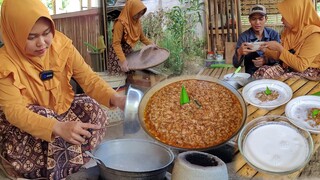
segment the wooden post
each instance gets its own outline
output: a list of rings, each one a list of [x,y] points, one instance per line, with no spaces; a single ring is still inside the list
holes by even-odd
[[[225,0],[226,5],[225,6],[226,11],[225,9],[227,24],[226,22],[227,27],[226,25],[227,33],[227,42],[230,42],[230,32],[229,19],[230,21],[229,16],[229,0]]]
[[[217,0],[214,0],[214,9],[215,25],[215,45],[213,51],[215,52],[217,50],[217,46],[219,39],[219,33],[218,18],[218,7],[217,7],[218,5]]]
[[[220,11],[220,15],[221,29],[221,41],[224,42],[225,42],[224,27],[225,23],[224,25],[223,17],[225,16],[224,9],[224,4],[223,0],[219,0],[220,8],[219,7]]]
[[[242,29],[241,16],[241,7],[240,7],[241,5],[240,0],[236,0],[237,12],[237,34],[236,38],[238,39],[239,34],[242,33]]]
[[[211,3],[210,0],[207,0],[208,5],[208,9],[209,13],[208,12],[209,16],[209,21],[208,25],[209,23],[210,35],[210,40],[211,44],[210,51],[214,50],[215,45],[214,47],[213,34],[212,19]]]
[[[234,11],[234,0],[230,0],[231,4],[231,9],[230,10],[231,14],[231,18],[232,22],[231,21],[232,29],[232,41],[235,42],[236,42],[235,29],[235,24],[234,20],[235,22]]]

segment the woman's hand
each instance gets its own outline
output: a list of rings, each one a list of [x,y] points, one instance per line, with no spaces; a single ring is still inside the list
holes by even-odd
[[[99,125],[96,125],[88,123],[84,123],[75,121],[70,121],[72,122],[58,122],[54,125],[53,130],[53,134],[62,138],[66,141],[72,144],[79,145],[80,145],[86,141],[86,138],[90,138],[91,137],[91,133],[88,129],[97,130],[101,128]]]
[[[265,49],[266,48],[267,48],[271,50],[277,51],[281,53],[283,50],[284,49],[282,45],[276,41],[269,41],[267,42],[266,42],[262,44],[261,43],[260,50],[262,50],[264,53]]]
[[[125,95],[121,95],[121,94],[116,93],[112,95],[110,99],[110,102],[111,106],[115,106],[121,108],[119,109],[124,110],[126,101],[126,97]]]
[[[119,65],[120,67],[123,72],[128,72],[129,70],[128,65],[128,61],[126,60],[122,61],[124,62],[119,61]]]

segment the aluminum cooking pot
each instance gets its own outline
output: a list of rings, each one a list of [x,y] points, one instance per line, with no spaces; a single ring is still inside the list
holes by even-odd
[[[172,151],[168,148],[155,142],[147,140],[137,139],[118,139],[102,142],[93,153],[94,157],[98,159],[97,163],[100,170],[100,175],[103,179],[108,180],[119,180],[117,179],[126,180],[162,180],[164,179],[169,166],[173,163],[174,159],[174,155]]]
[[[209,150],[211,149],[220,147],[225,144],[231,139],[237,135],[243,127],[245,123],[247,115],[247,110],[245,102],[243,98],[239,92],[229,84],[224,81],[212,77],[206,76],[181,76],[177,77],[174,77],[160,82],[151,88],[146,92],[145,93],[139,105],[139,109],[138,114],[140,122],[140,123],[142,127],[148,135],[156,141],[165,145],[171,148],[172,148],[185,151],[190,150]],[[206,81],[213,82],[223,86],[232,92],[236,97],[239,101],[242,108],[242,116],[239,127],[237,127],[237,129],[235,133],[234,133],[225,141],[213,146],[204,148],[188,148],[176,147],[159,140],[159,138],[154,136],[149,130],[146,125],[145,120],[145,110],[148,102],[151,97],[158,91],[162,88],[172,83],[173,83],[184,80],[190,80],[192,79]],[[217,102],[213,102],[211,103],[215,103]],[[228,113],[230,112],[226,112],[224,113]]]

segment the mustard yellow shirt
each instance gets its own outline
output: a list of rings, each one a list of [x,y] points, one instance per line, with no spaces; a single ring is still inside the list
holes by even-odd
[[[41,1],[15,1],[9,0],[3,2],[1,12],[1,31],[4,43],[4,47],[0,48],[0,107],[4,114],[7,121],[14,126],[30,134],[35,137],[48,141],[52,141],[52,135],[53,127],[57,121],[55,118],[42,116],[28,109],[27,106],[32,105],[38,105],[47,108],[60,115],[69,109],[74,98],[74,94],[70,82],[71,76],[78,82],[85,92],[85,93],[105,106],[110,106],[109,101],[111,96],[116,92],[103,80],[97,75],[85,61],[73,45],[70,39],[60,32],[55,30],[53,21],[48,10]],[[39,18],[46,18],[53,34],[53,38],[50,45],[46,40],[48,46],[44,56],[33,56],[26,52],[26,48],[29,37],[29,33]],[[44,81],[40,79],[39,74],[46,70],[52,70],[54,74],[53,78]]]
[[[295,70],[299,72],[303,72],[304,71],[308,68],[310,67],[315,68],[320,68],[320,33],[314,33],[312,34],[306,38],[298,52],[298,53],[293,54],[291,53],[287,50],[283,50],[281,54],[277,51],[275,51],[267,50],[265,54],[266,56],[281,60],[286,64]]]
[[[62,96],[55,102],[51,104],[39,104],[39,100],[34,98],[33,92],[18,79],[20,78],[15,79],[14,75],[19,73],[19,68],[9,60],[2,59],[0,69],[0,108],[3,110],[7,120],[13,125],[25,131],[34,136],[48,141],[52,141],[52,129],[57,120],[53,118],[48,118],[35,113],[26,108],[27,105],[33,104],[37,104],[53,110],[60,115],[65,112],[70,108],[71,102],[68,102],[68,95]],[[69,89],[72,97],[73,97],[72,87],[69,83],[72,75],[87,94],[105,106],[110,107],[109,101],[112,94],[116,93],[105,81],[98,76],[84,60],[77,50],[73,46],[73,51],[69,55],[69,61],[66,62],[64,69],[60,72],[55,72],[54,77],[60,82],[57,86],[58,89]],[[44,94],[48,94],[49,99],[54,100],[50,94],[50,91],[42,83],[39,90]],[[22,76],[24,75],[20,74],[18,75]]]
[[[124,27],[121,23],[120,21],[116,21],[114,25],[113,34],[113,42],[112,44],[116,54],[119,59],[119,61],[123,62],[126,58],[121,46],[121,42],[122,43],[126,42],[124,38],[124,34],[125,32]],[[151,42],[144,34],[143,31],[140,31],[140,34],[139,39],[143,44],[147,45],[152,44],[152,40]]]

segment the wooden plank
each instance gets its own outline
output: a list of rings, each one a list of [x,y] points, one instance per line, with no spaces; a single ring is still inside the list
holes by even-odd
[[[250,166],[251,165],[245,164],[237,173],[239,176],[247,178],[251,178],[255,176],[257,173],[257,171]]]
[[[235,172],[238,172],[244,165],[245,167],[246,161],[242,155],[241,154],[239,150],[235,155],[234,158],[234,160],[232,168],[233,168]]]
[[[223,71],[223,68],[218,68],[215,70],[215,74],[211,75],[211,76],[216,78],[219,79]]]
[[[296,172],[288,175],[281,175],[283,176],[276,175],[266,174],[258,172],[252,179],[255,180],[292,180],[297,178],[301,172],[299,171]]]
[[[223,76],[227,74],[228,74],[228,68],[224,68],[223,67],[222,72],[219,78],[219,79],[223,79]]]
[[[202,73],[201,75],[208,76],[211,74],[214,69],[212,69],[206,68]]]
[[[309,94],[313,94],[320,91],[320,82],[318,82],[318,84],[314,86],[310,92],[309,93]]]
[[[236,42],[225,42],[225,58],[226,64],[233,64],[232,60],[235,53],[236,46]]]
[[[211,76],[215,76],[215,75],[219,70],[220,69],[222,68],[214,68],[210,75]]]

